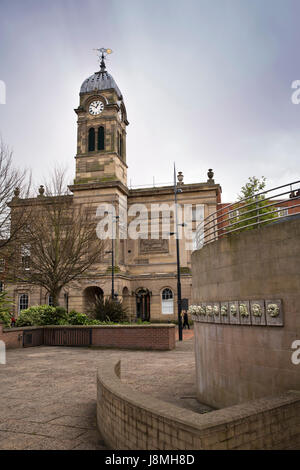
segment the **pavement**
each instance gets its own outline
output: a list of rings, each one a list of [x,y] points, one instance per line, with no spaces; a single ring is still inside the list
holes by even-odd
[[[122,381],[144,394],[148,394],[177,405],[201,413],[209,411],[209,408],[198,403],[195,397],[195,372],[193,340],[193,330],[184,330],[182,342],[176,342],[176,349],[172,351],[139,351],[69,347],[41,347],[7,350],[7,365],[0,365],[0,449],[12,450],[98,450],[105,449],[105,444],[96,427],[96,373],[103,363],[109,361],[113,364],[122,358]]]

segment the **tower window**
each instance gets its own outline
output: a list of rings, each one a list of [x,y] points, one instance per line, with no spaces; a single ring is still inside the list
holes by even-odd
[[[90,128],[88,134],[88,151],[94,151],[95,149],[95,130],[94,128]]]
[[[105,146],[104,139],[104,127],[102,126],[101,125],[98,129],[98,150],[104,150]]]
[[[122,134],[120,133],[118,133],[118,152],[121,157],[122,157],[123,151],[123,147]]]

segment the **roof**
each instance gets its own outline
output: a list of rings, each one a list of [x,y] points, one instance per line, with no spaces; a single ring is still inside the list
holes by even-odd
[[[114,89],[121,100],[122,95],[114,79],[108,72],[104,71],[96,72],[84,81],[81,86],[80,93],[87,93],[95,91],[99,91],[103,90]]]

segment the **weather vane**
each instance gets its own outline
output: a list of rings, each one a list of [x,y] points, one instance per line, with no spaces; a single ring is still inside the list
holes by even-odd
[[[105,72],[105,64],[104,60],[107,56],[113,52],[111,49],[107,48],[99,48],[95,49],[92,49],[96,51],[99,59],[100,65],[100,72],[103,73]]]

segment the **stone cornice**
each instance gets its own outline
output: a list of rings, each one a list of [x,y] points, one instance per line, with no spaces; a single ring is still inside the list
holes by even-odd
[[[174,186],[151,187],[149,188],[144,188],[130,189],[129,192],[130,197],[139,196],[149,196],[159,194],[174,194]],[[221,192],[221,187],[219,184],[203,183],[194,183],[190,184],[185,184],[178,187],[182,190],[182,194],[187,192],[204,191],[208,191],[215,190],[216,193]]]
[[[27,205],[32,205],[51,204],[54,202],[65,202],[72,203],[73,199],[73,195],[71,193],[70,195],[52,196],[38,196],[34,198],[26,198],[22,199],[22,198],[15,197],[8,203],[6,204],[10,207],[15,207]]]
[[[117,180],[114,181],[87,183],[69,185],[68,187],[72,192],[76,191],[93,190],[97,189],[114,188],[118,188],[124,194],[128,196],[129,195],[129,191],[127,187],[124,184]]]

